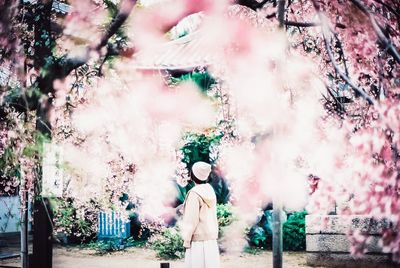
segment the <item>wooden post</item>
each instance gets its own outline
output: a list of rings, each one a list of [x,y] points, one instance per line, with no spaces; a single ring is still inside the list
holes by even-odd
[[[278,200],[274,200],[273,205],[273,238],[272,244],[273,254],[273,268],[282,268],[282,206],[280,201]]]

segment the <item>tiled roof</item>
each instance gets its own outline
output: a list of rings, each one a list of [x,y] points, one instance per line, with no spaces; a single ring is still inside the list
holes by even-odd
[[[181,70],[190,69],[207,66],[217,61],[217,52],[204,48],[208,46],[203,46],[205,31],[198,30],[184,37],[162,44],[143,49],[134,56],[134,67],[138,69],[147,70]],[[269,21],[256,12],[246,7],[239,5],[233,5],[228,8],[228,15],[240,20],[245,20],[255,27],[260,28],[266,28]],[[189,21],[187,22],[198,24],[198,20]],[[191,25],[185,25],[187,29]],[[195,27],[198,28],[199,24]]]
[[[203,46],[200,32],[195,32],[179,39],[145,49],[141,50],[135,55],[134,62],[134,67],[138,69],[151,69],[155,70],[166,69],[170,70],[185,69],[190,69],[196,67],[210,65],[217,55],[210,54],[210,51],[206,51]]]

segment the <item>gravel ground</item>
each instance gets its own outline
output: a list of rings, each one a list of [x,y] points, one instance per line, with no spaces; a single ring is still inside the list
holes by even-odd
[[[146,248],[130,248],[124,251],[114,253],[105,255],[96,255],[94,251],[85,249],[58,247],[54,249],[53,266],[55,268],[114,268],[131,268],[135,267],[146,268],[160,268],[160,263],[164,261],[157,258],[154,251]],[[240,255],[221,255],[222,267],[227,268],[267,268],[272,267],[272,253],[268,251],[255,254],[243,253]],[[283,258],[284,262],[283,267],[288,268],[295,268],[308,267],[305,263],[305,253],[285,253]],[[0,264],[15,265],[19,265],[19,258],[1,261]],[[171,263],[171,268],[184,268],[183,261],[167,261]]]

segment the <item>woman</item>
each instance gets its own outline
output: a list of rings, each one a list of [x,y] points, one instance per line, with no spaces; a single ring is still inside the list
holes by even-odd
[[[216,212],[216,196],[212,187],[208,182],[208,178],[211,171],[211,165],[204,162],[196,162],[192,168],[192,179],[196,184],[188,193],[185,200],[183,214],[182,235],[184,242],[184,247],[186,248],[185,259],[185,264],[186,268],[220,268],[219,252],[217,243],[218,233],[218,224]]]

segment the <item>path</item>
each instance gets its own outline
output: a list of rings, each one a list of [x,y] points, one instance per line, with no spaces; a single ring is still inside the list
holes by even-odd
[[[131,268],[135,267],[146,268],[159,268],[161,260],[157,259],[154,251],[143,248],[130,248],[125,251],[104,255],[103,256],[95,255],[93,251],[89,250],[83,250],[75,248],[69,248],[59,247],[54,249],[54,268],[114,268]],[[221,259],[223,268],[268,268],[272,267],[272,256],[271,252],[263,252],[255,255],[253,254],[244,253],[239,256],[231,256],[223,255]],[[283,267],[288,268],[298,268],[309,267],[305,265],[305,253],[284,253],[284,263]],[[171,261],[171,268],[184,268],[183,261]],[[18,259],[3,261],[3,264],[18,264]]]

